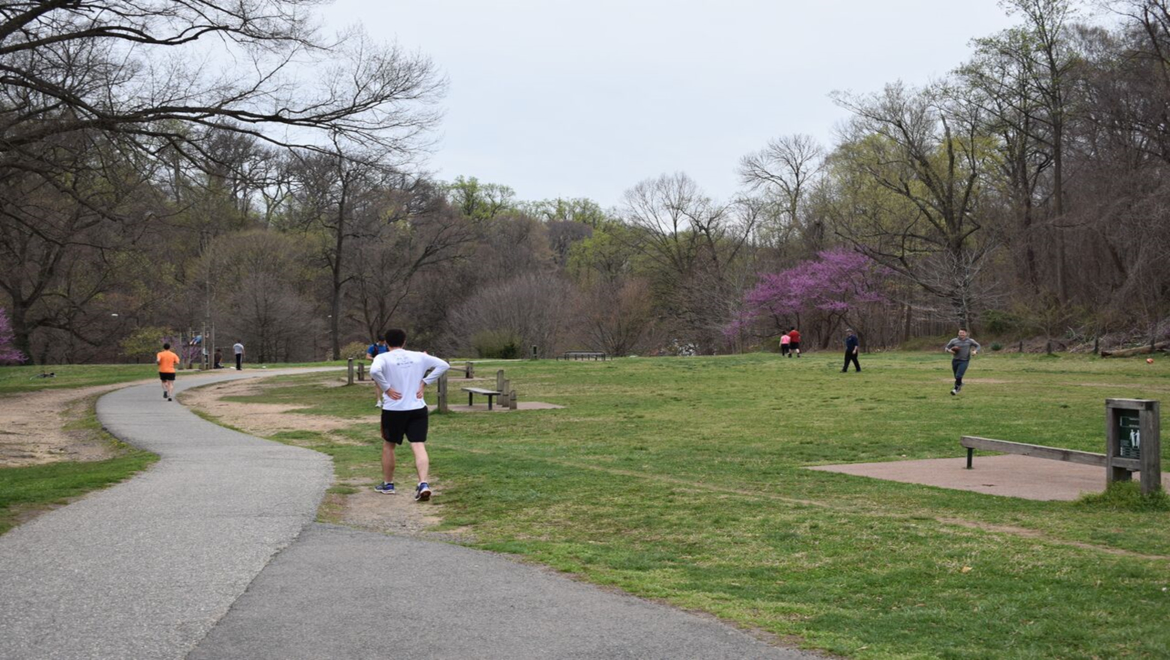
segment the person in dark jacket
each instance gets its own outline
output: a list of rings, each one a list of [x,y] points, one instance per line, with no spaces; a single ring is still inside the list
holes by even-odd
[[[859,340],[853,329],[846,330],[844,365],[841,373],[847,373],[850,362],[854,365],[856,373],[861,371],[858,359],[859,349]]]

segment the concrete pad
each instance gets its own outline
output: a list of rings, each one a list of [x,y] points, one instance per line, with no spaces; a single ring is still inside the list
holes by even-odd
[[[977,456],[973,459],[973,470],[966,470],[966,457],[857,464],[816,466],[807,469],[839,473],[1004,496],[1036,500],[1074,500],[1086,493],[1098,493],[1105,490],[1106,474],[1103,468],[1017,455]]]

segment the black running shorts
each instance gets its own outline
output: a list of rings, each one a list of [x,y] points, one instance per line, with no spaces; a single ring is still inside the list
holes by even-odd
[[[791,351],[799,350],[800,348],[800,342],[790,342],[789,347]]]
[[[398,445],[402,444],[404,436],[412,443],[426,443],[428,427],[428,411],[425,406],[417,409],[406,411],[393,411],[383,410],[381,417],[381,430],[383,441],[392,442]]]
[[[169,373],[159,372],[159,374],[161,381],[174,381],[176,376],[175,372]]]

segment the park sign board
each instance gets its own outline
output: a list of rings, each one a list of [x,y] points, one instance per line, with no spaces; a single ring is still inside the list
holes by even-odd
[[[1120,457],[1141,460],[1141,441],[1140,412],[1131,410],[1118,410],[1116,416],[1118,427],[1117,431],[1119,442],[1119,452]]]
[[[1158,401],[1135,399],[1106,399],[1106,461],[1108,482],[1131,480],[1133,471],[1141,472],[1141,485],[1143,494],[1150,494],[1161,488],[1160,407]]]

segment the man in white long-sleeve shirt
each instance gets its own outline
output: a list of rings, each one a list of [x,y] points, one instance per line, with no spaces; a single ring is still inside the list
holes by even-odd
[[[425,445],[428,427],[428,414],[423,394],[426,385],[434,383],[450,367],[447,362],[420,352],[405,350],[406,333],[400,329],[390,329],[385,336],[389,351],[375,356],[369,373],[381,392],[381,432],[383,440],[382,458],[383,482],[374,489],[383,494],[394,494],[395,448],[402,444],[404,436],[408,439],[415,459],[419,482],[415,490],[415,500],[428,501],[432,493],[428,483],[429,460]]]

